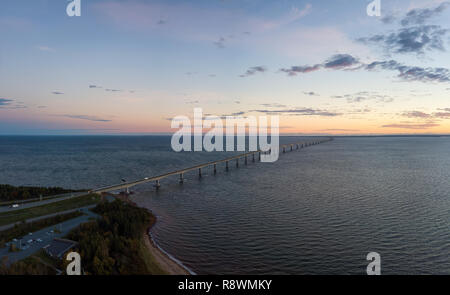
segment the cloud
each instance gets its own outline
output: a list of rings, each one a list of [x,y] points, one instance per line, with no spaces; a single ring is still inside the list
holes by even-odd
[[[98,88],[103,88],[101,86],[95,85],[89,85],[90,90],[91,89]]]
[[[36,46],[37,49],[44,52],[55,52],[56,50],[50,47],[46,46]]]
[[[380,126],[383,128],[388,128],[407,129],[427,129],[440,126],[439,124],[433,123],[426,123],[422,124],[391,124]]]
[[[11,104],[12,101],[13,103],[13,100],[4,98],[0,98],[0,107],[2,106],[6,106]]]
[[[360,38],[356,40],[365,44],[373,44],[382,46],[386,51],[388,53],[415,53],[422,56],[427,51],[431,51],[436,50],[441,51],[445,51],[444,40],[443,40],[448,31],[437,25],[424,25],[422,26],[403,28],[387,35],[380,34],[367,38]]]
[[[299,73],[306,73],[313,72],[319,70],[322,66],[318,64],[317,65],[309,66],[293,66],[289,68],[283,68],[279,70],[286,73],[290,76],[294,76],[298,74]]]
[[[329,69],[342,69],[350,67],[356,65],[360,64],[359,63],[358,59],[348,54],[338,54],[333,56],[329,59],[323,64],[323,67]]]
[[[225,48],[225,44],[226,40],[224,37],[220,37],[218,40],[213,42],[213,43],[216,47],[221,49],[224,48]]]
[[[0,109],[20,109],[27,108],[27,106],[22,102],[17,101],[12,99],[2,98],[0,98]]]
[[[319,130],[317,131],[328,132],[356,132],[361,130],[353,129],[321,129],[323,130]]]
[[[431,114],[419,111],[413,111],[405,112],[401,114],[402,116],[410,118],[425,119],[450,119],[450,108],[447,108],[443,109],[438,109],[438,112],[435,112]]]
[[[240,77],[247,77],[253,75],[257,73],[262,73],[267,71],[267,69],[265,67],[261,66],[256,66],[248,69],[244,74],[240,75]]]
[[[159,25],[163,25],[167,23],[167,21],[160,19],[162,20],[160,20],[156,23]]]
[[[382,94],[376,93],[378,92],[361,91],[353,94],[349,94],[332,96],[332,98],[342,99],[346,99],[348,103],[357,103],[366,101],[371,100],[375,100],[376,102],[383,103],[388,103],[394,101],[394,98],[388,95]]]
[[[286,105],[277,103],[264,103],[259,105],[262,105],[260,106],[268,107],[272,107],[283,108],[287,107]]]
[[[109,122],[112,120],[104,119],[100,118],[96,116],[82,115],[71,115],[65,114],[67,115],[61,115],[64,117],[75,119],[87,120],[91,121],[100,122]]]
[[[122,90],[114,89],[105,89],[105,91],[110,92],[122,92]]]
[[[295,109],[291,109],[273,110],[261,110],[261,109],[249,111],[251,112],[255,112],[273,114],[282,114],[286,115],[303,116],[319,116],[332,117],[342,115],[339,113],[324,110],[307,108],[299,108]]]
[[[64,93],[56,91],[53,91],[52,94],[57,95],[63,95]]]
[[[401,115],[410,118],[423,118],[427,119],[432,117],[431,115],[420,111],[412,111],[408,112],[405,112]]]
[[[306,95],[313,96],[320,96],[320,95],[312,91],[308,92],[302,92]]]
[[[289,69],[280,69],[280,71],[288,73],[289,76],[294,76],[298,73],[308,73],[312,71],[311,69],[318,70],[322,68],[325,68],[333,70],[365,70],[370,71],[383,69],[384,70],[398,71],[397,77],[404,81],[438,82],[450,82],[450,70],[445,68],[434,68],[428,67],[426,68],[414,66],[406,66],[394,60],[384,61],[377,61],[367,64],[361,62],[356,58],[347,54],[340,54],[332,57],[321,64],[310,66],[292,67]]]
[[[406,66],[397,62],[398,61],[391,60],[389,61],[377,61],[372,63],[365,66],[365,69],[370,70],[380,69],[391,70],[395,70],[399,72],[398,77],[406,81],[436,82],[450,82],[450,71],[445,68],[426,68],[414,66]]]
[[[414,53],[418,55],[422,55],[427,51],[445,51],[444,39],[449,30],[437,25],[431,25],[425,24],[433,17],[441,13],[450,5],[449,0],[434,8],[418,8],[412,9],[399,21],[402,27],[388,34],[380,34],[357,39],[357,41],[367,44],[373,44],[383,47],[388,54],[392,53],[403,54]],[[383,23],[392,23],[395,19],[394,15],[389,15],[381,19]]]
[[[445,2],[440,4],[440,5],[433,9],[427,8],[417,9],[413,9],[408,12],[404,18],[400,22],[402,26],[416,25],[420,25],[423,24],[430,19],[444,11],[450,3],[450,2]]]
[[[387,15],[381,18],[380,20],[385,24],[391,24],[396,20],[395,16],[391,14],[392,15]]]

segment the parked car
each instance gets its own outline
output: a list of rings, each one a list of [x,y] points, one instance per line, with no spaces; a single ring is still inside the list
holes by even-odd
[[[19,204],[14,204],[9,207],[13,208],[18,208],[19,206]]]

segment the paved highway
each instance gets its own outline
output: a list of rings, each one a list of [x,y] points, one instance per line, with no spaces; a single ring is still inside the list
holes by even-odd
[[[9,206],[1,206],[0,209],[0,213],[2,212],[6,212],[19,210],[21,209],[30,208],[38,206],[56,202],[88,194],[88,192],[76,192],[78,193],[73,193],[65,194],[60,196],[56,196],[53,198],[41,201],[38,201],[21,204],[16,208],[12,208]]]

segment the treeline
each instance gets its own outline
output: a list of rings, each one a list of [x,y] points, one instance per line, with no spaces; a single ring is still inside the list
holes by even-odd
[[[77,192],[74,190],[70,190],[59,187],[32,187],[24,186],[16,187],[9,185],[4,184],[0,184],[0,201],[16,201],[38,198],[42,195],[43,197],[62,194],[73,192]]]
[[[82,266],[83,270],[86,274],[99,275],[118,275],[147,274],[158,274],[163,273],[154,261],[150,261],[143,242],[143,235],[148,227],[153,223],[155,219],[153,215],[145,209],[139,208],[119,200],[112,202],[102,202],[93,210],[102,217],[93,222],[83,224],[69,234],[68,238],[79,242],[78,250],[82,259]]]
[[[52,268],[44,264],[35,257],[29,257],[23,260],[8,265],[8,261],[7,257],[3,257],[0,261],[0,275],[55,275],[56,271]]]

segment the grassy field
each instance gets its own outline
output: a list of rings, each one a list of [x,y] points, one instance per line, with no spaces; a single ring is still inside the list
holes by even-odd
[[[93,194],[86,195],[48,204],[43,205],[9,212],[4,212],[0,213],[0,226],[10,224],[28,219],[46,215],[77,208],[86,206],[96,204],[100,201],[100,196]]]

